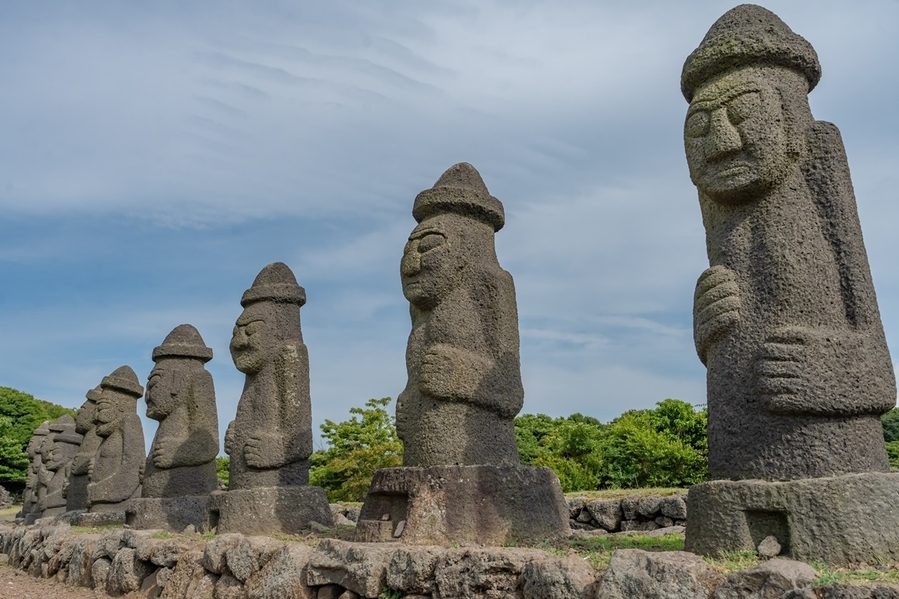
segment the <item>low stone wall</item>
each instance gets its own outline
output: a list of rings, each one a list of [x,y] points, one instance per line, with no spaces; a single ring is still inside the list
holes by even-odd
[[[263,599],[284,598],[321,599],[375,599],[386,592],[388,596],[413,598],[494,597],[581,599],[592,595],[598,574],[586,561],[573,556],[555,556],[537,549],[505,548],[448,548],[387,543],[371,544],[322,539],[317,545],[224,533],[207,541],[197,536],[173,536],[155,531],[115,529],[96,534],[74,532],[69,526],[62,526],[0,527],[0,552],[5,553],[9,564],[39,577],[50,578],[75,585],[104,589],[112,597],[139,590],[148,597],[187,599],[206,597],[221,599]]]
[[[604,530],[609,532],[648,531],[675,526],[685,526],[687,517],[686,494],[675,494],[668,496],[651,495],[647,496],[633,495],[618,499],[600,499],[592,500],[582,497],[571,497],[567,498],[569,509],[570,525],[573,530]]]

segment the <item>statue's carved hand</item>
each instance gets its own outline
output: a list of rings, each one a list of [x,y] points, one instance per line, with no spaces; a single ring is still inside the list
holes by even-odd
[[[88,461],[87,473],[89,479],[92,479],[95,464],[95,460],[96,459],[92,458]]]
[[[870,413],[879,414],[894,406],[896,397],[895,382],[885,343],[866,334],[791,326],[779,329],[769,336],[762,345],[754,365],[755,382],[758,393],[765,398],[764,406],[769,412],[798,415],[845,416]]]
[[[244,449],[244,456],[246,463],[250,466],[255,468],[266,469],[279,467],[285,464],[285,453],[284,448],[283,437],[280,433],[254,432],[247,440]]]
[[[707,363],[708,352],[712,344],[736,326],[739,321],[741,303],[737,281],[733,271],[721,265],[717,265],[703,271],[698,280],[694,296],[694,339],[697,353],[703,364]]]
[[[462,361],[449,346],[441,345],[434,345],[423,357],[419,376],[419,383],[422,391],[429,396],[440,398],[449,398],[454,395],[453,391],[456,384],[458,375],[463,366]]]
[[[172,468],[174,465],[175,453],[181,444],[181,440],[168,437],[163,437],[155,440],[152,456],[154,467],[162,469]]]
[[[235,422],[231,421],[228,426],[226,430],[224,441],[224,447],[226,454],[230,455],[234,455],[236,451],[234,436],[234,430]]]

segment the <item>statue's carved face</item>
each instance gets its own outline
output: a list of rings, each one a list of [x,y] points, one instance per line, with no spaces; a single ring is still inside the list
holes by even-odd
[[[95,418],[96,422],[103,424],[113,423],[123,415],[122,402],[119,392],[112,389],[103,389],[100,397],[97,403],[97,409]]]
[[[63,450],[55,442],[49,449],[46,468],[52,471],[58,470],[65,462],[65,457]]]
[[[772,84],[770,73],[756,67],[749,66],[728,72],[702,85],[697,91],[689,107],[684,130],[685,148],[691,179],[698,188],[714,200],[723,204],[740,204],[762,197],[780,184],[785,178],[795,160],[788,155],[787,129],[780,97]]]
[[[254,374],[260,371],[266,363],[268,359],[267,345],[271,343],[272,337],[269,333],[264,311],[264,303],[256,303],[248,306],[237,320],[233,332],[230,348],[233,361],[238,370],[246,374]]]
[[[161,359],[153,369],[149,376],[145,396],[147,407],[147,417],[157,420],[161,420],[168,416],[176,408],[179,401],[178,394],[180,390],[176,378],[176,370],[171,360]]]
[[[404,296],[412,304],[422,309],[431,309],[442,301],[461,281],[460,272],[465,266],[464,256],[460,255],[459,246],[460,236],[458,231],[463,217],[447,214],[443,214],[426,219],[413,230],[405,247],[401,264],[401,277]]]

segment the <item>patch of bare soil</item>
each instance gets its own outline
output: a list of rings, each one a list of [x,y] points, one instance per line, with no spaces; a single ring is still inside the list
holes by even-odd
[[[0,599],[110,599],[104,591],[81,587],[71,586],[53,579],[37,578],[27,573],[4,564],[0,566]],[[146,599],[140,593],[136,592],[125,596],[121,599]]]

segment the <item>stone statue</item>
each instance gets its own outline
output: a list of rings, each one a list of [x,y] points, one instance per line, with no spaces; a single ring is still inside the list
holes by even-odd
[[[685,125],[685,146],[691,178],[697,187],[706,231],[710,267],[700,276],[695,295],[694,322],[697,352],[708,369],[710,471],[713,478],[785,480],[856,472],[889,471],[879,416],[896,405],[896,385],[873,287],[843,145],[836,126],[813,118],[806,96],[820,79],[820,67],[813,47],[766,9],[743,5],[721,17],[683,67],[682,90],[690,104]]]
[[[141,497],[177,497],[185,495],[206,495],[217,488],[215,457],[219,450],[218,424],[213,379],[203,365],[212,358],[212,350],[206,347],[197,329],[187,323],[175,328],[153,352],[152,357],[156,365],[149,375],[146,392],[147,416],[160,422],[147,459]]]
[[[502,202],[490,195],[478,171],[469,163],[459,163],[444,172],[432,188],[418,193],[411,212],[417,223],[405,246],[400,266],[403,293],[410,304],[412,327],[406,350],[407,384],[396,400],[397,433],[404,443],[403,467],[379,469],[374,475],[356,526],[355,541],[368,542],[399,541],[410,544],[468,544],[501,545],[542,541],[569,535],[568,510],[557,476],[547,467],[520,466],[513,421],[523,404],[516,300],[512,276],[498,265],[493,236],[505,224]]]
[[[41,517],[55,516],[66,511],[70,471],[73,459],[78,451],[83,437],[75,431],[75,421],[68,413],[64,415],[49,423],[49,433],[45,439],[48,444],[44,449],[45,467],[47,472],[46,491],[39,506]]]
[[[899,534],[875,530],[868,523],[893,531],[899,523],[887,508],[899,482],[889,471],[879,416],[896,405],[896,385],[867,260],[844,148],[836,126],[813,118],[807,96],[822,74],[814,48],[770,11],[755,5],[741,5],[727,12],[712,27],[684,65],[680,87],[689,104],[684,129],[685,148],[691,179],[698,189],[710,266],[698,279],[694,303],[694,334],[697,352],[707,368],[709,464],[712,481],[690,489],[690,512],[704,515],[687,523],[687,550],[705,553],[754,549],[765,535],[773,535],[792,557],[836,563],[868,562],[899,557]]]
[[[88,502],[90,512],[122,512],[123,519],[126,501],[140,496],[145,457],[145,446],[142,426],[136,411],[136,402],[144,393],[133,370],[127,366],[122,366],[103,379],[100,386],[101,392],[97,405],[95,419],[97,436],[101,437],[101,443],[96,454],[89,467]]]
[[[96,432],[96,425],[95,421],[97,401],[99,400],[101,389],[97,386],[86,393],[86,400],[78,411],[75,418],[75,432],[83,436],[81,444],[70,468],[70,477],[67,498],[67,510],[82,510],[87,509],[87,486],[89,482],[88,472],[90,464],[96,454],[102,440]]]
[[[492,464],[509,465],[519,464],[513,420],[522,407],[524,393],[520,375],[517,309],[512,276],[500,267],[495,251],[494,234],[505,224],[502,203],[490,195],[478,172],[470,164],[460,163],[447,170],[432,188],[418,194],[412,212],[418,222],[405,247],[400,269],[404,296],[410,303],[412,326],[406,353],[408,383],[397,399],[397,431],[404,444],[404,466]]]
[[[43,468],[41,449],[44,441],[49,432],[49,421],[44,421],[34,432],[28,444],[26,449],[30,462],[26,477],[26,485],[23,495],[23,506],[20,516],[26,519],[31,515],[31,522],[38,516],[33,514],[39,514],[38,501],[42,486],[40,481]]]
[[[229,489],[245,489],[261,486],[308,485],[308,457],[312,453],[311,406],[309,383],[308,351],[302,339],[299,309],[306,302],[305,290],[297,284],[294,275],[284,263],[273,263],[263,269],[240,300],[244,310],[237,320],[230,345],[233,361],[238,370],[246,374],[244,389],[238,404],[235,420],[229,424],[225,439],[225,450],[230,456]]]
[[[237,407],[236,417],[228,426],[225,437],[225,450],[230,456],[229,490],[225,493],[214,493],[210,505],[219,532],[240,532],[244,534],[296,534],[308,528],[313,521],[326,525],[333,523],[324,489],[308,485],[308,458],[312,452],[312,432],[308,353],[301,334],[299,309],[306,301],[305,290],[299,286],[291,270],[284,263],[272,263],[263,268],[241,299],[243,311],[236,322],[230,344],[231,355],[237,369],[246,375],[244,388]]]

